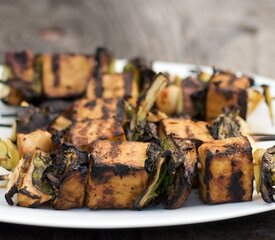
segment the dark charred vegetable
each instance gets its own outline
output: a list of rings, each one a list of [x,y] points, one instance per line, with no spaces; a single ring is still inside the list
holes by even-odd
[[[62,144],[60,143],[60,139],[57,135],[54,140],[53,138],[55,148],[52,155],[53,164],[46,169],[43,175],[43,179],[47,180],[53,191],[53,197],[52,204],[55,209],[67,209],[71,208],[82,207],[84,203],[85,189],[86,185],[87,175],[89,160],[87,152],[80,151],[72,145],[64,143]]]
[[[241,133],[240,128],[241,128],[239,120],[238,122],[239,109],[235,109],[230,111],[225,109],[225,113],[221,115],[214,120],[212,122],[210,128],[210,132],[214,139],[223,139],[231,137],[236,137],[241,136]]]
[[[262,149],[258,149],[253,155],[255,163],[254,164],[254,173],[256,184],[256,189],[258,193],[260,192],[262,197],[264,201],[270,203],[275,202],[275,146],[268,148],[266,151]]]
[[[115,60],[112,55],[110,51],[107,49],[103,47],[98,47],[96,50],[95,56],[96,66],[95,71],[99,71],[102,73],[114,73],[114,66]]]
[[[124,72],[132,72],[136,81],[137,81],[138,86],[140,95],[141,95],[149,88],[153,81],[154,77],[156,74],[152,69],[152,68],[151,64],[148,64],[145,59],[141,58],[134,58],[126,64],[124,68]]]
[[[40,129],[47,129],[56,118],[58,117],[59,113],[52,113],[46,108],[38,108],[33,106],[30,106],[26,107],[21,107],[17,109],[17,132],[24,133],[28,133],[35,130]]]
[[[150,204],[155,204],[161,202],[165,208],[172,209],[178,208],[182,206],[190,194],[193,180],[196,173],[197,165],[197,155],[194,144],[190,141],[176,138],[169,134],[161,143],[161,147],[155,144],[151,144],[148,150],[148,159],[146,163],[146,167],[149,174],[149,179],[146,187],[140,196],[136,199],[134,207],[140,209]]]
[[[18,200],[18,205],[26,207],[36,207],[47,201],[51,199],[52,192],[47,182],[43,181],[42,175],[45,169],[51,165],[51,159],[48,154],[46,154],[40,151],[35,151],[32,156],[26,156],[19,162],[14,171],[11,175],[8,185],[8,190],[5,196],[7,202],[11,205],[13,205],[13,196],[17,193]]]
[[[168,79],[164,74],[160,73],[159,74],[155,76],[154,81],[143,97],[140,100],[137,107],[137,110],[133,115],[130,123],[128,136],[129,140],[133,140],[133,141],[141,139],[145,132],[144,129],[146,125],[146,118],[148,113],[154,104],[156,100],[156,99],[161,91],[168,83]]]

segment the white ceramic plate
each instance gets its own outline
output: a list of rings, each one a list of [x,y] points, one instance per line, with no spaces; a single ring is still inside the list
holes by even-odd
[[[149,208],[141,211],[127,210],[90,210],[86,208],[61,211],[54,210],[46,207],[36,209],[24,208],[13,206],[9,206],[5,201],[4,197],[5,189],[0,189],[0,221],[3,222],[21,224],[43,226],[71,228],[92,228],[96,229],[105,228],[125,228],[148,227],[179,225],[199,223],[227,219],[233,218],[274,210],[275,204],[268,204],[262,201],[260,197],[256,194],[253,195],[253,201],[241,203],[224,204],[209,206],[204,204],[200,201],[196,190],[193,190],[185,206],[180,209],[174,210],[167,210],[160,208]],[[248,119],[248,121],[251,132],[260,132],[275,133],[275,126],[271,126],[266,107],[263,103]],[[196,66],[192,65],[173,63],[159,62],[155,62],[153,66],[155,70],[179,75],[183,77],[188,75],[192,69],[196,69]],[[264,77],[255,76],[256,82],[260,84],[264,83],[271,85],[273,95],[275,95],[275,81]],[[0,128],[0,137],[3,138],[10,136],[10,130],[5,128]],[[0,107],[0,113],[5,113],[14,112],[13,108],[8,108],[1,104]],[[275,144],[275,142],[263,142],[256,145],[266,148]],[[122,60],[117,62],[117,70],[120,72],[125,62]],[[10,123],[14,119],[0,118],[0,123]],[[211,68],[204,68],[204,70],[211,71]],[[0,170],[0,174],[5,172]]]

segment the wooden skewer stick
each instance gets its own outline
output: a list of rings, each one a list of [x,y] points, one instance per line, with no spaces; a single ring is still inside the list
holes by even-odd
[[[253,138],[256,139],[254,140],[260,142],[263,141],[275,141],[275,136],[257,136]]]
[[[17,113],[8,113],[6,114],[1,114],[1,117],[17,117]]]
[[[0,175],[0,181],[6,180],[10,180],[9,179],[10,174],[5,174],[7,175]]]
[[[12,128],[12,124],[4,124],[0,123],[0,127],[3,127]]]

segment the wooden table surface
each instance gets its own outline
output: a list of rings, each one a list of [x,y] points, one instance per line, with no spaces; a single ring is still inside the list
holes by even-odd
[[[118,58],[130,58],[134,56],[144,56],[151,60],[179,61],[181,62],[210,65],[260,74],[275,78],[275,69],[274,65],[275,55],[275,0],[251,1],[244,1],[234,0],[230,1],[178,0],[116,0],[77,1],[73,0],[38,0],[34,1],[22,0],[7,1],[0,0],[0,59],[9,50],[33,49],[40,52],[93,52],[96,46],[108,46]],[[162,228],[135,229],[125,230],[78,230],[31,227],[7,224],[0,224],[0,239],[103,239],[175,239],[275,239],[275,212],[271,212],[232,220],[194,225]]]

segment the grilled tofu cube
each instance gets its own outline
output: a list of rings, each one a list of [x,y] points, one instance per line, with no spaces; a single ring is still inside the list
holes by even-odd
[[[138,97],[138,86],[131,73],[115,74],[102,74],[98,73],[96,76],[89,81],[87,89],[87,98],[91,99],[102,98],[106,99],[113,98],[124,98],[129,99],[130,103],[135,105]]]
[[[42,130],[38,130],[28,133],[18,133],[17,136],[17,145],[20,156],[29,155],[33,154],[34,151],[38,149],[46,153],[50,152],[52,148],[52,143],[51,136],[52,136],[48,131]]]
[[[42,54],[39,60],[41,64],[42,70],[43,87],[44,93],[48,98],[69,97],[82,95],[86,91],[87,82],[91,75],[94,67],[94,58],[90,56],[79,55],[65,54]]]
[[[73,116],[72,118],[77,121],[79,121],[87,119],[105,119],[114,117],[118,121],[122,121],[124,116],[124,104],[122,99],[102,99],[98,98],[100,99],[89,100],[91,99],[82,99],[75,102],[73,108]]]
[[[144,167],[145,161],[147,158],[147,149],[150,143],[134,142],[115,143],[108,141],[96,141],[93,145],[91,153],[90,174],[88,178],[88,182],[86,200],[86,205],[90,208],[94,209],[99,208],[132,208],[134,201],[144,188],[148,178],[147,173]]]
[[[35,74],[34,67],[34,62],[35,58],[32,52],[33,51],[26,50],[28,51],[17,52],[13,53],[9,51],[6,55],[6,64],[11,67],[12,73],[14,77],[27,82],[33,82]]]
[[[180,138],[185,139],[189,139],[196,143],[197,146],[205,142],[213,141],[213,137],[211,136],[207,127],[207,123],[202,121],[195,121],[197,122],[187,119],[183,119],[169,118],[161,121],[161,124],[159,130],[159,135],[161,139],[170,134],[172,134]]]
[[[87,175],[89,163],[88,153],[83,151],[79,150],[71,144],[64,143],[61,145],[56,147],[52,154],[52,160],[53,164],[44,173],[45,178],[48,179],[49,184],[53,189],[54,195],[53,193],[52,206],[56,209],[62,209],[79,208],[83,207],[85,195],[85,191],[87,182]]]
[[[120,141],[124,141],[126,138],[121,124],[114,118],[110,118],[108,119],[91,119],[75,122],[70,128],[68,134],[68,142],[70,142],[76,146],[81,149],[88,149],[91,143],[92,143],[96,140],[103,140]]]
[[[212,204],[235,202],[248,201],[252,200],[253,184],[253,166],[252,149],[248,140],[246,137],[238,137],[234,138],[229,138],[222,140],[217,140],[201,145],[198,150],[199,156],[199,160],[201,167],[199,170],[199,191],[202,199],[205,203]]]
[[[250,79],[247,77],[236,77],[233,73],[222,72],[216,74],[210,81],[206,98],[206,120],[210,121],[222,114],[224,108],[231,108],[236,107],[240,108],[240,116],[244,119],[246,119],[247,108],[248,102],[248,91],[247,91],[250,86]]]

